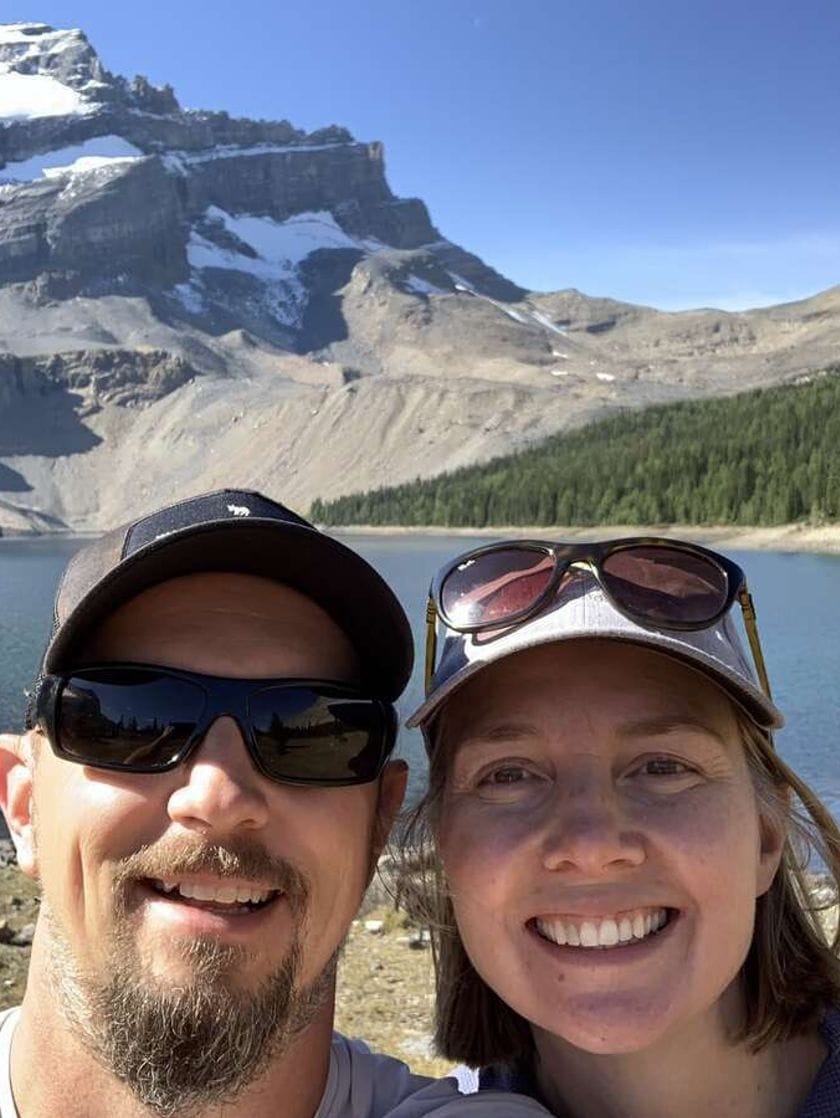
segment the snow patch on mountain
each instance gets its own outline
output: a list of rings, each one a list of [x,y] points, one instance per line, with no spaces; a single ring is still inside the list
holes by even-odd
[[[15,120],[70,115],[87,115],[98,110],[96,106],[86,102],[78,92],[50,77],[38,74],[21,74],[10,69],[8,65],[0,62],[0,119]]]
[[[249,253],[226,247],[192,229],[188,248],[188,261],[194,269],[221,268],[246,272],[268,281],[286,281],[296,278],[296,267],[311,253],[320,249],[359,249],[362,243],[348,236],[337,224],[328,211],[297,214],[280,223],[268,217],[246,215],[232,216],[214,205],[204,213],[207,221],[218,226],[232,236],[234,243],[240,243]]]
[[[298,264],[314,251],[324,249],[359,248],[359,243],[342,230],[329,211],[298,213],[280,223],[269,218],[241,215],[234,217],[215,207],[209,207],[207,217],[211,220],[222,221],[228,231],[255,250],[260,258],[274,266],[287,267],[289,263]]]
[[[0,119],[14,121],[60,116],[87,115],[98,111],[99,106],[87,100],[85,95],[102,84],[103,72],[99,61],[83,33],[79,29],[56,30],[43,23],[0,24]]]
[[[517,308],[480,292],[462,276],[450,271],[449,275],[457,292],[469,295],[493,305],[508,317],[523,325],[529,326],[533,324],[554,334],[563,336],[568,333],[567,329],[554,323],[548,316],[532,307],[524,306]],[[567,355],[552,349],[552,355],[564,359]],[[553,372],[552,375],[567,375],[563,372]]]
[[[300,326],[308,297],[308,291],[299,273],[299,266],[315,251],[352,249],[369,254],[384,246],[371,239],[357,240],[345,233],[329,211],[299,213],[280,223],[270,218],[244,214],[234,216],[212,205],[206,211],[202,222],[191,230],[187,251],[192,276],[189,284],[179,284],[174,293],[191,314],[200,314],[211,300],[209,270],[222,270],[243,273],[254,278],[264,286],[264,305],[274,318],[284,325],[295,328]]]
[[[188,313],[197,316],[202,315],[207,309],[204,297],[200,287],[200,279],[187,283],[176,285],[174,289],[175,295]]]
[[[143,157],[143,152],[119,136],[109,135],[88,140],[80,144],[41,154],[24,161],[10,163],[0,170],[0,183],[18,183],[34,181],[42,177],[50,178],[70,173],[84,172],[107,165],[130,162]]]
[[[163,161],[168,170],[174,173],[185,174],[188,166],[212,162],[220,159],[235,158],[256,157],[274,154],[284,154],[303,152],[318,152],[343,147],[360,145],[355,141],[315,144],[305,143],[271,144],[267,143],[249,146],[218,145],[208,150],[199,152],[173,151],[166,153],[163,157]]]
[[[532,309],[530,312],[532,318],[538,323],[553,332],[561,335],[567,332],[563,328],[559,327],[549,318],[541,312]]]
[[[220,246],[193,229],[191,232],[187,251],[190,267],[199,271],[212,268],[245,272],[265,280],[285,280],[294,273],[290,261],[265,259],[259,255],[251,256],[233,249]]]
[[[414,274],[409,274],[403,281],[402,285],[404,289],[414,294],[425,295],[435,295],[450,294],[446,290]]]
[[[30,47],[32,42],[31,35],[38,31],[46,31],[48,25],[42,24],[33,24],[17,23],[0,25],[0,46],[21,44]]]
[[[56,30],[43,23],[17,23],[15,24],[0,24],[0,47],[4,61],[16,63],[27,62],[38,59],[46,52],[53,56],[77,45],[84,39],[79,29],[66,29]]]
[[[463,277],[450,271],[449,275],[453,282],[456,291],[467,294],[492,305],[508,317],[521,324],[529,324],[529,319],[534,317],[531,313],[518,310],[506,303],[480,292]]]

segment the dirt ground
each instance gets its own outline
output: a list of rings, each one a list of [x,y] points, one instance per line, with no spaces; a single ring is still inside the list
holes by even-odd
[[[417,947],[418,931],[410,926],[403,914],[383,905],[352,924],[339,970],[337,998],[336,1028],[347,1035],[362,1037],[372,1049],[391,1054],[405,1061],[417,1073],[445,1075],[453,1066],[435,1056],[432,1047],[432,1017],[434,997],[432,956],[427,944]],[[382,920],[383,930],[375,935],[366,930],[366,922]]]
[[[0,1009],[19,1003],[24,991],[29,958],[29,947],[16,945],[8,942],[14,934],[20,932],[36,920],[39,908],[37,890],[32,881],[20,873],[16,866],[3,866],[0,870]]]

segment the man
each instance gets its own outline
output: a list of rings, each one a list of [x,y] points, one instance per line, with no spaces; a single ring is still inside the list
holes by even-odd
[[[435,1084],[409,1075],[405,1066],[331,1034],[336,957],[404,793],[406,766],[389,760],[396,727],[393,705],[411,673],[412,651],[408,620],[387,585],[358,555],[260,494],[229,490],[185,500],[110,533],[75,553],[56,595],[54,627],[32,696],[26,734],[2,737],[2,803],[22,871],[39,879],[42,900],[23,1005],[5,1016],[0,1027],[0,1118],[135,1118],[154,1115],[309,1118],[442,1118],[476,1105],[475,1114],[516,1115],[516,1101],[459,1098],[450,1080]]]

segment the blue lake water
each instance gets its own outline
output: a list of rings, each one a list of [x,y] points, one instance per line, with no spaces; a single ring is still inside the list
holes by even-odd
[[[832,555],[750,552],[733,555],[745,567],[757,607],[760,632],[776,701],[787,716],[788,725],[777,737],[779,749],[831,805],[836,814],[840,811],[840,556]],[[19,728],[25,703],[24,690],[31,680],[50,627],[53,594],[61,571],[80,541],[65,539],[0,540],[0,730]],[[388,579],[409,612],[419,645],[422,649],[425,597],[430,577],[443,561],[489,539],[401,534],[393,536],[348,536],[345,541],[361,553]],[[425,770],[422,742],[417,732],[402,730],[399,750],[412,766],[411,795],[416,795],[422,786]],[[400,706],[405,715],[419,703],[422,691],[422,664],[418,661],[414,675]]]

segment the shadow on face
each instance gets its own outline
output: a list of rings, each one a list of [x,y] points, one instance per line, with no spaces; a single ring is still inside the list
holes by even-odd
[[[292,588],[257,576],[228,573],[200,573],[173,579],[150,588],[117,609],[92,633],[79,650],[79,662],[123,661],[153,663],[210,674],[247,678],[271,677],[314,678],[353,683],[359,679],[358,657],[342,630],[318,604]]]

